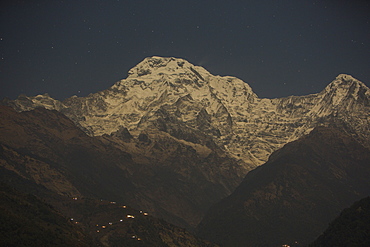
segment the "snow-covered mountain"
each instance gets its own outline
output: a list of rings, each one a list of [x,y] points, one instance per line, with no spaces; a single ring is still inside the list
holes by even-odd
[[[202,67],[196,66],[182,59],[170,57],[148,57],[130,70],[127,78],[117,82],[112,87],[85,97],[74,96],[61,102],[52,98],[48,94],[29,97],[24,95],[13,101],[2,101],[19,111],[25,111],[40,107],[57,110],[65,114],[89,135],[96,136],[111,134],[126,128],[132,136],[138,137],[142,132],[161,131],[186,141],[205,144],[203,140],[195,140],[191,134],[192,131],[211,137],[215,143],[233,157],[239,159],[244,169],[249,170],[267,161],[272,152],[308,133],[316,126],[335,122],[343,126],[346,131],[360,140],[365,146],[370,146],[370,90],[366,85],[349,75],[342,74],[336,77],[322,92],[305,96],[294,96],[273,99],[259,98],[248,84],[237,78],[230,76],[215,76]],[[178,123],[182,124],[183,128],[175,127]]]

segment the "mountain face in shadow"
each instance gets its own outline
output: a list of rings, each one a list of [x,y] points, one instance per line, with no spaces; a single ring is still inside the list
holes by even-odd
[[[1,117],[0,122],[1,166],[5,169],[14,172],[19,176],[40,185],[57,194],[69,197],[78,197],[83,196],[121,202],[147,211],[154,215],[165,219],[180,226],[191,229],[196,226],[207,209],[214,203],[231,193],[242,180],[239,163],[216,146],[212,147],[211,139],[207,144],[200,143],[208,141],[201,134],[193,133],[192,138],[196,140],[202,140],[197,143],[178,139],[165,133],[153,132],[143,132],[136,138],[130,137],[128,132],[121,131],[99,137],[89,137],[70,120],[61,113],[40,108],[19,113],[8,107],[0,106]],[[186,133],[186,129],[182,128],[182,133]]]
[[[361,247],[370,246],[370,197],[366,197],[354,203],[351,207],[344,210],[341,213],[335,220],[331,222],[329,226],[322,235],[318,236],[320,237],[308,246],[312,247],[317,247],[336,246],[340,247],[349,246],[357,246]]]
[[[198,163],[200,159],[195,151],[180,153],[190,147],[172,140],[172,146],[166,151],[167,157],[162,156],[163,165],[159,168],[154,159],[148,161],[148,156],[154,152],[164,152],[159,145],[159,139],[152,141],[144,134],[136,141],[131,139],[126,132],[97,138],[88,136],[83,132],[70,120],[61,113],[40,108],[30,111],[18,113],[8,107],[0,106],[0,145],[0,180],[5,184],[18,190],[21,195],[3,202],[0,206],[4,211],[2,216],[7,238],[15,238],[18,233],[6,226],[12,225],[12,220],[24,228],[24,235],[18,243],[26,243],[34,238],[27,238],[30,233],[40,237],[39,246],[63,243],[67,246],[91,246],[95,245],[114,246],[122,242],[127,246],[216,246],[195,237],[188,231],[156,218],[152,215],[164,215],[178,225],[188,226],[185,216],[200,217],[202,211],[212,203],[226,194],[225,187],[206,179],[198,170],[183,166],[181,171],[186,174],[186,168],[191,169],[197,183],[193,185],[185,180],[177,180],[182,173],[176,171],[180,166],[162,167],[175,162],[181,165]],[[50,207],[39,200],[45,201],[57,211],[50,213],[45,211],[47,215],[56,213],[59,220],[64,220],[65,227],[53,219],[46,222],[42,220],[44,216],[36,212],[44,207]],[[55,238],[57,242],[49,241],[40,230],[39,223],[51,231],[65,231],[62,236],[50,234],[50,238]],[[218,164],[231,162],[228,158],[214,154],[202,161],[205,166],[212,161],[219,160]],[[76,239],[72,234],[85,236],[88,240],[75,245],[65,244]],[[16,212],[25,203],[30,205],[31,209],[15,217]],[[79,228],[71,230],[67,219],[72,218]],[[123,209],[122,205],[135,205],[142,210],[135,210],[128,206]],[[171,156],[176,154],[184,160],[177,161]],[[34,202],[24,202],[30,194],[35,195],[30,197]],[[202,189],[211,192],[199,200],[200,195],[206,194]],[[198,184],[198,194],[191,191]],[[9,197],[4,189],[3,194],[5,199]],[[143,217],[144,210],[151,217]],[[110,227],[109,222],[115,223],[114,227]],[[139,151],[145,148],[149,153]],[[135,219],[126,215],[136,215]],[[170,145],[167,140],[163,145]],[[33,217],[26,216],[35,213]],[[27,193],[23,197],[21,193]],[[108,226],[102,229],[102,225]],[[136,239],[139,234],[140,240]]]
[[[1,246],[62,246],[74,246],[79,247],[98,246],[96,242],[78,226],[71,222],[65,217],[49,205],[32,195],[23,193],[12,188],[0,182],[0,221],[1,225],[0,238]]]
[[[37,184],[41,184],[51,191],[61,195],[71,197],[83,195],[99,197],[103,194],[108,198],[115,197],[123,199],[126,191],[131,191],[134,187],[127,178],[127,171],[120,169],[119,165],[129,167],[133,163],[128,153],[112,149],[109,153],[102,142],[88,136],[78,128],[68,118],[56,111],[51,111],[41,108],[30,111],[18,113],[7,107],[0,107],[0,113],[2,117],[0,121],[1,131],[0,137],[1,147],[1,160],[2,167],[14,172],[24,178],[28,179]]]
[[[297,242],[304,245],[311,242],[324,231],[328,223],[336,217],[342,209],[370,193],[370,151],[364,147],[341,129],[334,127],[318,127],[307,136],[286,145],[272,155],[267,163],[248,173],[241,185],[229,196],[211,208],[197,229],[200,236],[226,246],[279,246]]]
[[[79,197],[69,198],[50,194],[45,199],[54,204],[54,207],[33,195],[21,192],[0,182],[0,217],[1,229],[0,234],[2,246],[74,246],[78,247],[111,246],[150,246],[217,247],[217,245],[199,239],[189,232],[183,229],[151,216],[146,212],[136,210],[128,206],[108,201]],[[36,184],[27,184],[34,189],[38,188]],[[13,180],[17,180],[16,176],[12,176]],[[18,182],[23,179],[18,177]]]

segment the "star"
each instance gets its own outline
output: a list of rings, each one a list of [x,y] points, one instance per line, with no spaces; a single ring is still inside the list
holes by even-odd
[[[31,78],[40,83],[43,76],[40,67],[56,72],[67,69],[66,73],[53,73],[47,80],[60,85],[66,81],[68,76],[72,76],[79,83],[87,85],[82,91],[96,92],[96,88],[75,67],[90,64],[92,81],[106,81],[107,87],[118,78],[126,76],[126,72],[145,57],[153,55],[181,57],[196,65],[200,57],[212,57],[205,68],[216,74],[231,74],[243,80],[253,77],[257,81],[255,90],[262,96],[273,97],[286,96],[286,89],[262,95],[273,81],[283,83],[286,79],[287,87],[293,83],[285,75],[294,72],[300,82],[316,80],[324,82],[330,80],[338,71],[352,73],[355,77],[360,76],[365,83],[370,81],[370,72],[365,66],[370,63],[370,59],[367,55],[370,47],[368,31],[370,23],[366,9],[356,11],[355,0],[335,6],[316,0],[308,1],[290,1],[285,5],[276,4],[273,0],[261,1],[251,4],[247,0],[233,6],[221,0],[211,6],[203,0],[190,5],[185,1],[171,1],[160,6],[154,1],[147,1],[144,5],[136,1],[113,0],[114,4],[104,3],[110,1],[91,0],[88,5],[81,5],[74,1],[64,1],[64,4],[43,4],[29,3],[29,11],[25,11],[21,5],[8,11],[0,10],[3,20],[0,24],[0,59],[2,71],[0,81],[8,81],[15,90],[0,90],[0,99],[4,97],[15,97],[19,94],[18,89]],[[61,99],[76,93],[75,89],[71,92],[66,89],[55,94]],[[297,94],[304,94],[307,87],[297,87]],[[44,89],[50,91],[55,89],[51,83]],[[15,69],[7,68],[17,68],[23,72],[18,74]],[[346,19],[339,17],[347,12]],[[315,92],[309,88],[308,93]],[[321,90],[323,86],[314,89]]]

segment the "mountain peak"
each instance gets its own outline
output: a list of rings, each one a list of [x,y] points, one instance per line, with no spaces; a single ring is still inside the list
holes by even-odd
[[[141,78],[145,77],[150,78],[157,77],[161,77],[165,75],[169,76],[174,75],[187,75],[192,74],[202,80],[210,76],[210,73],[202,67],[196,66],[181,58],[167,57],[151,56],[146,58],[134,67],[128,71],[128,75],[129,73],[128,79],[133,78],[141,77]]]
[[[343,80],[347,81],[352,80],[356,80],[355,78],[348,74],[339,74],[336,78],[336,80]]]
[[[340,74],[325,88],[323,92],[329,96],[330,96],[333,105],[338,105],[342,102],[348,102],[352,100],[359,100],[359,99],[368,101],[370,98],[370,89],[363,83],[350,75],[346,74]]]
[[[327,86],[330,88],[334,87],[347,88],[347,89],[354,86],[359,87],[363,87],[368,89],[366,85],[352,76],[347,74],[340,74]]]

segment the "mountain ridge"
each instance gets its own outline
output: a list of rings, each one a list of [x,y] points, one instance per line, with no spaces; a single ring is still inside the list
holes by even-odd
[[[367,197],[355,202],[351,207],[344,209],[339,216],[332,221],[322,235],[319,236],[314,242],[309,245],[309,247],[339,246],[370,246],[370,197]]]
[[[308,135],[304,136],[293,142],[289,143],[271,155],[269,161],[248,173],[241,184],[236,188],[232,194],[211,207],[197,228],[199,236],[216,242],[224,246],[281,246],[285,244],[292,245],[297,242],[302,246],[309,244],[324,231],[328,223],[332,220],[346,207],[370,193],[370,184],[368,180],[370,173],[370,151],[333,123],[332,127],[322,126],[317,127]]]
[[[369,141],[370,137],[369,131],[364,131],[365,135],[359,133],[370,127],[368,119],[369,115],[370,90],[366,85],[349,75],[340,74],[319,93],[302,96],[293,96],[272,99],[258,98],[249,85],[236,77],[228,76],[214,76],[202,67],[194,65],[183,59],[170,57],[154,57],[146,58],[136,66],[129,70],[128,77],[115,83],[112,87],[85,97],[72,96],[62,102],[54,99],[47,95],[40,95],[32,97],[20,96],[16,101],[6,100],[2,104],[10,105],[18,111],[30,110],[39,107],[58,110],[70,118],[89,135],[97,135],[110,134],[117,131],[121,126],[127,129],[133,136],[137,136],[147,128],[158,128],[162,131],[166,131],[165,123],[158,123],[158,114],[172,115],[176,119],[195,131],[200,131],[212,137],[219,147],[224,148],[230,155],[243,161],[245,170],[249,170],[264,163],[272,152],[280,148],[285,144],[307,134],[316,126],[327,120],[331,115],[335,115],[351,125],[351,131],[361,137],[366,145],[370,145]]]

